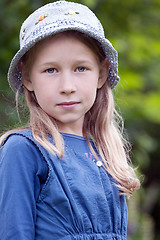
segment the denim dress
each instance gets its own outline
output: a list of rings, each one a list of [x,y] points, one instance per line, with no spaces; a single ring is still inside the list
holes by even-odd
[[[126,197],[120,194],[115,181],[106,171],[103,167],[100,161],[95,160],[84,137],[63,133],[65,153],[61,159],[49,152],[34,140],[31,131],[21,131],[12,134],[6,139],[0,151],[0,239],[7,240],[105,240],[127,240],[127,221],[128,215],[126,201]]]

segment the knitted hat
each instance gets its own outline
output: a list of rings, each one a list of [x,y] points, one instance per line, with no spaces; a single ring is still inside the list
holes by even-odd
[[[23,94],[23,86],[21,74],[19,67],[19,63],[23,55],[32,47],[39,41],[51,35],[61,32],[69,30],[75,30],[84,33],[93,38],[97,40],[100,44],[110,64],[108,79],[110,83],[111,88],[115,87],[119,80],[118,71],[118,58],[117,51],[113,47],[109,40],[108,41],[105,37],[103,28],[100,22],[93,12],[87,7],[81,4],[65,1],[57,1],[43,6],[32,13],[24,22],[21,27],[20,34],[20,49],[15,55],[11,62],[8,73],[8,80],[12,89],[15,91],[19,90],[20,93]]]

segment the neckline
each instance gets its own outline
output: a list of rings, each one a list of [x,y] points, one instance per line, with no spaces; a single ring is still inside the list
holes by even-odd
[[[63,137],[67,137],[81,140],[86,141],[86,138],[82,136],[76,135],[77,134],[64,133],[60,132],[60,133]]]

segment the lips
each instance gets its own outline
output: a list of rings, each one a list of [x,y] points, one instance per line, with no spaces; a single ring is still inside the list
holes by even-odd
[[[63,102],[57,105],[59,106],[63,109],[67,110],[71,110],[75,108],[79,103],[80,102],[71,101],[69,102]]]

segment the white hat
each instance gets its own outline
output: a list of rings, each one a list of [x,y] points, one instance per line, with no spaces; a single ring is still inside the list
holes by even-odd
[[[109,40],[108,41],[105,37],[103,28],[100,22],[93,12],[87,7],[81,4],[65,1],[57,1],[43,6],[32,13],[24,22],[21,27],[20,34],[20,49],[15,55],[11,62],[8,73],[8,80],[12,89],[16,92],[19,88],[20,93],[23,93],[23,86],[20,69],[18,64],[23,55],[32,47],[39,41],[51,35],[61,32],[69,30],[75,30],[84,33],[89,36],[97,40],[100,44],[110,64],[108,79],[110,83],[111,88],[115,87],[120,79],[118,75],[118,56],[117,52],[113,47]]]

